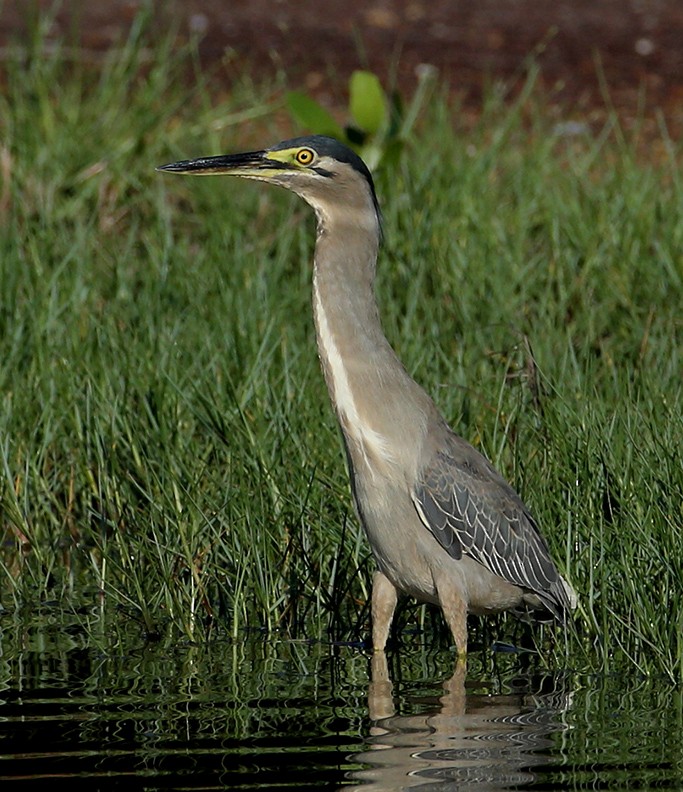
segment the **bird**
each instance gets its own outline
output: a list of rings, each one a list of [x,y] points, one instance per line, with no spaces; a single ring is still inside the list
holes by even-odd
[[[383,332],[374,284],[382,233],[381,214],[372,175],[361,157],[341,142],[325,136],[314,135],[288,139],[262,150],[185,160],[159,166],[159,171],[197,175],[229,175],[276,184],[298,195],[314,209],[317,233],[313,258],[312,301],[318,353],[332,406],[340,426],[353,499],[375,561],[371,598],[372,646],[375,654],[385,651],[399,594],[440,606],[454,642],[458,660],[467,658],[467,614],[485,615],[509,610],[518,615],[539,612],[565,625],[578,600],[574,589],[559,573],[533,515],[514,489],[481,453],[452,430],[424,389],[410,376]]]

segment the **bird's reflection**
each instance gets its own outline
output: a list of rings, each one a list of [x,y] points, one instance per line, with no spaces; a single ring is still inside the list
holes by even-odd
[[[435,710],[424,714],[403,716],[396,714],[386,656],[378,652],[372,659],[372,677],[368,694],[369,713],[372,723],[365,750],[353,755],[353,760],[366,765],[365,769],[354,771],[350,777],[362,783],[354,789],[399,790],[425,788],[431,790],[498,790],[531,783],[534,779],[533,768],[549,761],[547,750],[553,746],[551,734],[565,729],[561,715],[569,707],[570,695],[563,693],[550,696],[515,695],[467,695],[465,687],[466,667],[464,662],[457,663],[454,674],[444,685],[444,691]]]

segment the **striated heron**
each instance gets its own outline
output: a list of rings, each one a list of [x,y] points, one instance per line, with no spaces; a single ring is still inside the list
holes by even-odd
[[[314,208],[318,224],[313,270],[313,306],[318,349],[329,394],[342,431],[355,505],[378,567],[374,575],[372,594],[372,639],[375,652],[384,651],[399,592],[441,606],[459,656],[467,652],[467,613],[485,614],[508,610],[523,614],[531,610],[547,611],[563,624],[576,602],[576,593],[559,574],[532,515],[515,491],[480,453],[451,430],[426,392],[411,378],[383,334],[373,287],[380,237],[380,215],[372,177],[364,162],[343,144],[321,135],[287,140],[261,151],[188,160],[161,166],[158,170],[188,174],[224,174],[265,181],[292,190]]]

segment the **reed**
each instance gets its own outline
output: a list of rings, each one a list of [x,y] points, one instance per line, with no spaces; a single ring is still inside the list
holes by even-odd
[[[257,87],[245,79],[218,101],[212,77],[198,70],[191,46],[179,50],[170,36],[150,48],[143,25],[96,69],[55,48],[46,55],[40,35],[3,62],[0,216],[0,465],[0,606],[16,615],[49,600],[80,614],[94,641],[123,634],[122,620],[137,619],[147,636],[187,636],[199,642],[219,633],[239,637],[257,630],[322,640],[361,640],[366,636],[371,559],[351,507],[341,448],[315,355],[309,300],[313,221],[301,203],[272,189],[226,180],[171,180],[154,173],[154,166],[174,159],[268,144],[293,132],[274,120],[284,85]],[[625,664],[680,680],[683,676],[683,452],[683,257],[683,201],[679,148],[660,126],[643,149],[643,127],[626,130],[614,114],[574,135],[557,122],[557,112],[530,80],[516,101],[492,91],[476,123],[464,126],[445,88],[419,123],[397,166],[376,175],[387,235],[377,287],[387,333],[411,372],[431,393],[456,430],[484,451],[517,487],[536,515],[556,557],[582,598],[567,646],[549,629],[536,638],[553,662],[580,668],[613,668]],[[414,640],[410,627],[443,635],[432,613],[410,605],[398,619],[404,642]],[[519,635],[515,621],[502,619],[492,628],[496,638]]]

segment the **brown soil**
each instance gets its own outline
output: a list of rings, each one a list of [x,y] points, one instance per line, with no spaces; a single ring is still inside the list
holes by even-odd
[[[611,103],[627,118],[644,115],[653,120],[660,109],[673,129],[683,127],[683,0],[380,0],[204,0],[169,0],[155,3],[156,29],[164,29],[170,20],[177,25],[181,38],[193,31],[201,33],[200,54],[205,63],[228,63],[217,72],[227,87],[238,71],[249,70],[255,79],[271,77],[283,69],[290,84],[317,95],[333,106],[345,101],[344,88],[349,73],[360,66],[372,69],[386,83],[394,73],[401,91],[410,91],[418,65],[432,63],[466,105],[476,109],[486,82],[520,76],[526,58],[533,52],[541,68],[541,83],[557,102],[570,109],[585,111],[605,108],[605,95],[599,84],[603,78]],[[94,57],[124,37],[143,0],[63,0],[48,35],[67,38]],[[21,37],[31,22],[28,7],[50,8],[51,0],[5,0],[0,6],[0,45]]]

